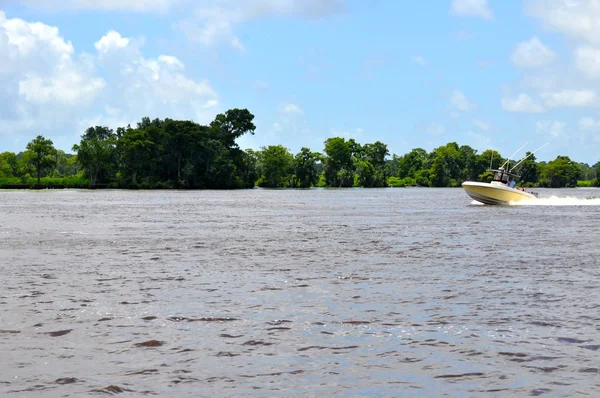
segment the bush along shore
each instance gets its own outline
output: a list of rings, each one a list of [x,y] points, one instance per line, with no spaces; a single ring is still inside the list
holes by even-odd
[[[261,187],[276,188],[345,187],[458,187],[465,180],[489,181],[493,175],[488,171],[491,159],[493,169],[509,160],[496,151],[488,149],[481,152],[467,145],[460,146],[454,141],[428,152],[421,148],[415,148],[403,155],[390,154],[386,144],[379,142],[361,144],[352,139],[333,137],[327,139],[321,152],[304,147],[295,155],[282,145],[270,145],[256,150],[240,148],[235,141],[241,136],[255,133],[254,116],[246,109],[231,109],[223,114],[218,114],[210,124],[202,125],[189,120],[157,119],[144,118],[133,127],[129,125],[114,130],[104,126],[91,126],[82,134],[80,142],[72,146],[72,154],[55,149],[52,141],[40,135],[27,144],[25,150],[19,153],[6,152],[0,153],[0,189],[120,188],[125,189],[228,189]],[[522,176],[521,184],[531,187],[588,187],[600,185],[600,161],[593,165],[575,162],[565,155],[550,161],[539,161],[532,155],[520,164],[518,171]]]

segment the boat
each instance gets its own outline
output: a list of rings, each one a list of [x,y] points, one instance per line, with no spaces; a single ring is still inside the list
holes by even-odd
[[[525,187],[519,188],[513,184],[521,177],[516,174],[506,170],[502,166],[498,169],[489,169],[494,173],[494,177],[492,181],[488,183],[484,182],[480,182],[466,181],[462,183],[462,187],[471,198],[484,204],[495,205],[507,205],[512,202],[516,202],[526,200],[536,199],[538,195],[534,192],[527,192]]]
[[[509,159],[497,169],[492,169],[490,164],[489,171],[493,173],[493,178],[491,182],[482,182],[466,181],[462,183],[462,187],[471,198],[481,203],[491,205],[507,205],[511,203],[527,200],[535,200],[538,195],[536,192],[528,192],[525,187],[517,187],[517,181],[522,177],[513,171],[526,159],[542,147],[529,154],[509,170],[508,165],[505,170],[504,166],[509,164]],[[523,148],[522,146],[517,152]]]

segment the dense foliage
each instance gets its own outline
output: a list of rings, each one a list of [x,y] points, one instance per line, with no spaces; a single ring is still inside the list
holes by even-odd
[[[254,133],[253,115],[246,109],[232,109],[218,116],[208,125],[182,120],[144,118],[135,126],[119,127],[115,131],[105,126],[92,126],[82,134],[80,142],[72,147],[73,155],[54,148],[52,141],[40,135],[27,144],[25,151],[17,154],[6,152],[0,154],[0,187],[49,186],[77,187],[226,189],[259,187],[280,188],[339,187],[376,187],[397,186],[458,187],[465,180],[489,181],[493,177],[488,168],[496,168],[508,161],[510,165],[516,165],[515,160],[508,160],[495,151],[488,149],[481,153],[467,145],[460,146],[454,141],[429,151],[416,147],[402,156],[390,155],[387,145],[379,141],[362,145],[354,140],[337,137],[327,138],[322,153],[304,147],[295,155],[282,145],[270,145],[257,151],[240,149],[236,141],[241,136]],[[592,166],[575,162],[565,155],[548,162],[540,162],[532,155],[518,165],[517,172],[522,175],[521,184],[528,186],[554,187],[598,186],[600,179],[600,161]]]

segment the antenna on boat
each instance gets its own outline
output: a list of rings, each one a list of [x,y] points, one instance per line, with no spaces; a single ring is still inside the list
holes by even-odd
[[[501,167],[503,168],[510,160],[510,159],[516,155],[521,149],[527,145],[527,142],[521,146],[513,155],[511,155]]]
[[[546,143],[525,157],[514,166],[513,167],[511,170],[513,170],[517,167],[525,160],[547,145],[550,143]]]
[[[492,169],[493,159],[494,150],[491,150],[491,155],[490,166],[490,170]]]

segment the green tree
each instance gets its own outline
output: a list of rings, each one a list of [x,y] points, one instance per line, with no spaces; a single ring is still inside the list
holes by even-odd
[[[0,154],[0,177],[19,177],[19,162],[16,154],[11,152],[4,152]]]
[[[459,179],[459,183],[468,180],[475,180],[481,172],[479,169],[478,164],[477,150],[467,145],[459,146],[460,162],[461,168],[462,168]]]
[[[110,170],[114,167],[115,161],[116,137],[112,129],[104,126],[95,126],[87,129],[81,138],[80,144],[73,145],[72,150],[77,153],[77,161],[88,174],[90,181],[90,187],[96,187],[98,177],[101,172]]]
[[[302,188],[308,188],[317,184],[319,177],[318,165],[322,158],[321,154],[316,152],[311,152],[309,148],[303,147],[298,154],[295,155],[294,162],[295,178],[296,186]]]
[[[261,176],[258,185],[262,187],[278,188],[290,186],[292,173],[292,167],[294,159],[289,150],[281,145],[272,145],[267,147],[262,147],[259,153]]]
[[[24,155],[28,163],[34,167],[37,178],[37,186],[39,187],[42,174],[56,165],[55,155],[56,149],[55,149],[51,140],[39,135],[26,145],[26,151]]]
[[[248,133],[254,135],[256,127],[253,123],[254,115],[246,109],[239,109],[235,108],[227,111],[225,114],[218,114],[210,125],[213,137],[220,141],[226,148],[230,148],[237,147],[235,140],[240,137]]]
[[[62,150],[57,149],[55,155],[55,159],[56,163],[55,168],[53,175],[57,177],[69,177],[77,175],[78,171],[78,166],[74,163],[73,159],[76,160],[77,156],[69,153],[66,153]]]
[[[430,182],[431,186],[436,187],[459,186],[462,178],[462,173],[463,167],[460,150],[458,146],[454,141],[445,146],[441,146],[433,150],[429,157],[432,159],[430,170]]]
[[[371,162],[366,160],[358,160],[355,164],[356,168],[355,181],[356,179],[355,185],[363,187],[373,187],[377,186],[378,182],[378,177],[377,172],[375,168]]]
[[[400,157],[398,161],[398,170],[396,175],[400,178],[403,179],[407,177],[414,178],[416,177],[417,172],[426,168],[426,163],[428,159],[428,154],[424,149],[420,148],[414,148],[408,153]]]
[[[387,186],[388,169],[386,159],[389,154],[389,151],[386,144],[379,141],[377,141],[372,144],[365,144],[362,148],[362,161],[369,163],[372,167],[372,176],[367,176],[367,174],[371,173],[371,168],[364,163],[359,166],[357,164],[357,173],[368,173],[360,177],[361,186],[366,187],[383,187]]]
[[[120,171],[123,181],[126,186],[133,185],[137,185],[140,179],[148,184],[151,171],[155,166],[155,161],[152,156],[155,151],[156,144],[147,130],[141,129],[130,129],[124,132],[118,141],[116,149],[120,156]]]
[[[357,149],[353,139],[351,142],[346,142],[344,138],[338,137],[334,137],[326,139],[324,151],[326,155],[324,167],[324,173],[327,186],[334,187],[349,187],[353,185],[354,173],[354,168],[352,156]]]
[[[259,157],[259,153],[251,149],[247,149],[244,154],[243,159],[241,170],[242,170],[242,176],[243,186],[246,188],[253,188],[260,177],[259,172],[259,165],[260,161]]]
[[[533,184],[538,182],[539,178],[539,167],[536,161],[536,157],[530,151],[526,151],[526,159],[522,161],[521,165],[518,165],[516,170],[521,176],[521,182]]]
[[[567,156],[558,156],[555,160],[549,162],[542,170],[540,174],[540,185],[542,186],[554,188],[569,187],[576,187],[578,178],[580,177],[580,167]]]
[[[201,155],[204,142],[208,139],[207,128],[191,121],[180,121],[166,118],[162,124],[164,144],[163,171],[162,178],[166,180],[175,180],[177,186],[183,186],[188,187],[195,184],[195,180],[194,176],[200,168],[200,159],[195,158],[195,155]]]
[[[580,178],[583,180],[593,180],[595,177],[595,169],[587,164],[588,163],[579,162],[577,164],[580,169]]]

